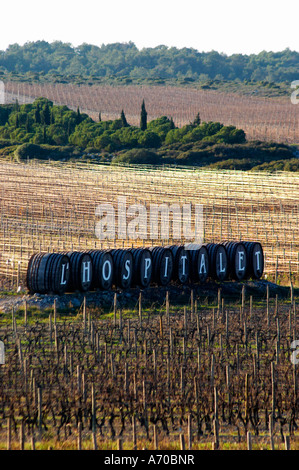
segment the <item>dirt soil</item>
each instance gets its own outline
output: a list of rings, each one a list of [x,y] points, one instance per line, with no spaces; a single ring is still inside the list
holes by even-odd
[[[218,290],[220,287],[222,298],[241,302],[242,288],[245,284],[245,300],[247,301],[251,295],[254,300],[261,299],[266,299],[266,290],[268,285],[271,299],[276,296],[286,299],[290,298],[290,288],[286,286],[280,286],[264,280],[257,280],[255,281],[247,281],[246,283],[231,281],[227,281],[222,283],[208,282],[202,285],[197,284],[177,285],[173,284],[166,287],[158,287],[152,286],[141,291],[139,288],[131,288],[125,291],[114,290],[108,291],[96,291],[67,293],[63,295],[38,294],[30,295],[25,292],[15,295],[0,294],[0,314],[10,313],[13,309],[16,311],[23,308],[26,300],[28,308],[35,308],[42,311],[53,307],[55,298],[57,309],[63,310],[76,311],[82,304],[85,296],[87,306],[113,310],[114,295],[117,291],[118,306],[122,308],[132,308],[137,307],[140,292],[142,292],[142,301],[144,307],[160,308],[165,301],[166,292],[168,291],[170,303],[183,304],[190,302],[190,296],[192,288],[194,292],[194,297],[203,301],[214,301],[218,294]],[[299,289],[294,289],[294,296],[299,296]]]

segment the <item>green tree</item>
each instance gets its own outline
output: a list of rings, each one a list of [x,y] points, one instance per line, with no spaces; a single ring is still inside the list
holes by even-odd
[[[42,123],[41,122],[40,109],[38,103],[35,110],[35,122],[38,124]]]
[[[4,126],[8,121],[10,113],[11,115],[12,110],[12,106],[10,105],[4,105],[0,106],[0,126]]]
[[[244,143],[246,140],[246,136],[245,132],[241,129],[238,129],[234,126],[230,125],[228,126],[223,126],[215,135],[215,141],[220,142],[235,144]]]
[[[79,107],[77,109],[76,121],[76,125],[80,124],[81,120],[81,115]]]
[[[25,125],[26,132],[29,133],[30,131],[30,121],[28,113],[27,115]]]
[[[20,108],[19,103],[17,98],[14,105],[14,107],[13,111],[18,112],[19,112]]]
[[[200,115],[198,112],[193,122],[194,127],[195,126],[199,126],[201,123]]]
[[[141,147],[150,148],[158,148],[161,144],[161,140],[159,136],[159,135],[152,131],[147,129],[148,130],[144,131],[138,140],[138,142]]]
[[[44,124],[43,129],[43,143],[45,144],[47,141],[47,134],[46,127]]]
[[[42,119],[44,124],[46,125],[50,125],[51,121],[51,114],[48,102],[47,102],[44,107],[42,111],[42,113],[43,119]]]
[[[125,115],[124,111],[122,109],[121,114],[121,118],[123,128],[124,127],[128,127],[128,125]]]
[[[154,132],[160,136],[161,142],[164,141],[166,136],[169,131],[175,128],[173,120],[168,118],[167,116],[162,116],[160,117],[155,119],[149,122],[148,126],[148,130],[150,130]]]
[[[144,131],[147,129],[147,112],[145,108],[145,105],[144,100],[143,100],[141,108],[140,123],[140,128],[143,132]]]

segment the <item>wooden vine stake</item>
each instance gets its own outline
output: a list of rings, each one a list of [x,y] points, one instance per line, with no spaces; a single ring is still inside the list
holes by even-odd
[[[185,450],[185,441],[184,434],[180,434],[180,450]]]
[[[11,418],[10,415],[7,419],[7,450],[11,450]]]
[[[218,450],[219,448],[219,431],[218,412],[218,396],[217,387],[214,387],[214,435],[213,450]]]
[[[188,449],[191,450],[192,448],[192,422],[191,415],[189,412],[188,417]]]
[[[77,443],[77,450],[82,450],[82,423],[81,420],[78,424],[78,428]]]
[[[269,430],[270,442],[270,446],[271,450],[275,450],[274,441],[274,422],[273,424],[274,419],[273,419],[274,417],[272,413],[270,413],[269,418]]]
[[[142,294],[140,291],[139,296],[138,304],[139,310],[139,320],[140,326],[141,328],[142,322]]]
[[[133,450],[137,450],[137,443],[136,426],[136,418],[135,413],[132,418],[132,430],[133,446]]]
[[[166,316],[168,324],[169,326],[170,322],[170,317],[169,306],[170,308],[169,299],[169,291],[167,291],[166,294]]]
[[[248,430],[247,435],[247,450],[252,450],[252,443],[251,434]]]

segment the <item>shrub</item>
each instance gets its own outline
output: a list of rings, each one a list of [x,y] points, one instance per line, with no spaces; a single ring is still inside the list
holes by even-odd
[[[59,160],[74,157],[79,155],[80,151],[70,146],[61,146],[41,145],[26,143],[17,147],[14,153],[15,158],[19,161],[22,160],[37,158],[40,159],[46,159]]]
[[[133,164],[157,164],[161,163],[161,158],[154,152],[147,149],[132,149],[128,151],[117,156],[112,159],[112,164],[122,163]]]

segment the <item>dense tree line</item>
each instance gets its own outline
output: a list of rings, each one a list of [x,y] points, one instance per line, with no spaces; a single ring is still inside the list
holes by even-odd
[[[45,98],[38,98],[31,104],[25,104],[19,105],[17,101],[15,104],[0,106],[0,139],[10,141],[15,141],[19,143],[23,143],[28,142],[36,144],[65,145],[69,144],[69,137],[80,123],[85,120],[92,121],[86,114],[81,114],[79,108],[76,112],[71,110],[66,106],[56,106],[49,100]]]
[[[280,52],[269,52],[263,51],[258,54],[245,55],[241,54],[226,55],[215,51],[207,52],[200,52],[192,48],[185,48],[167,47],[163,45],[152,48],[144,48],[140,50],[132,42],[103,45],[100,47],[85,43],[77,47],[58,41],[51,43],[45,41],[27,42],[22,46],[15,44],[11,45],[4,51],[0,51],[0,74],[11,73],[26,74],[38,78],[39,74],[45,74],[53,77],[56,75],[94,77],[127,77],[131,79],[141,78],[166,79],[172,78],[192,81],[212,79],[249,81],[288,82],[298,79],[299,52],[287,49]]]
[[[80,112],[79,108],[75,111],[71,110],[66,106],[58,106],[46,98],[38,98],[31,104],[0,105],[0,139],[22,143],[57,145],[72,145],[83,149],[88,148],[98,151],[112,152],[125,149],[140,148],[158,148],[165,144],[179,142],[194,142],[200,140],[213,142],[240,143],[246,140],[244,131],[233,126],[225,126],[219,123],[201,123],[199,115],[195,117],[194,122],[177,129],[171,118],[163,116],[148,123],[144,100],[141,105],[140,120],[140,127],[130,125],[127,121],[123,109],[119,119],[104,121],[100,120],[96,122],[87,115]]]
[[[65,106],[58,106],[46,98],[39,98],[30,104],[18,104],[0,105],[0,155],[20,159],[34,158],[58,160],[81,157],[114,163],[137,164],[166,164],[202,166],[211,165],[217,168],[234,168],[248,170],[260,165],[262,170],[267,169],[270,162],[270,169],[285,169],[298,172],[298,164],[292,148],[283,144],[259,142],[248,142],[244,131],[233,126],[226,126],[218,122],[201,122],[199,112],[192,121],[179,129],[172,120],[165,115],[148,122],[145,102],[141,102],[140,117],[140,126],[132,126],[127,120],[123,109],[118,119],[103,121],[95,121],[78,109],[74,111]]]

